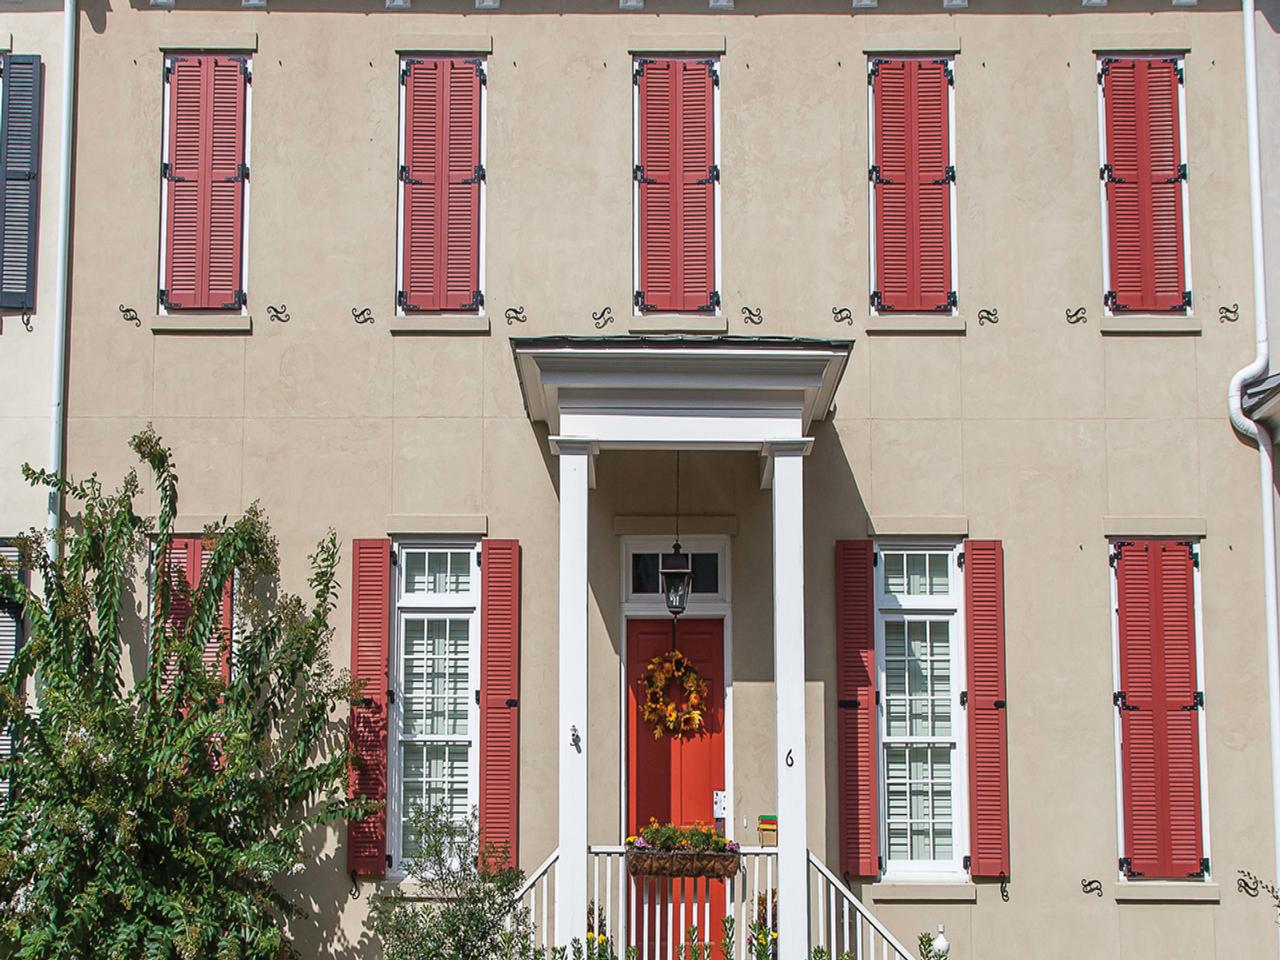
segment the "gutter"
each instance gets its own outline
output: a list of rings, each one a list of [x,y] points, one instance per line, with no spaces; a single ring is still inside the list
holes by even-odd
[[[78,15],[77,0],[64,0],[62,112],[61,151],[58,182],[59,204],[54,346],[54,363],[51,400],[49,471],[61,479],[65,472],[65,455],[66,396],[69,266],[70,259],[71,189],[76,71],[76,35]],[[60,491],[51,489],[48,495],[47,529],[49,536],[47,547],[50,559],[56,559],[62,516],[62,499]]]
[[[1269,724],[1272,783],[1272,810],[1275,877],[1280,878],[1280,627],[1277,620],[1277,547],[1276,542],[1273,443],[1267,427],[1259,420],[1250,419],[1242,410],[1242,394],[1245,386],[1266,374],[1269,367],[1269,350],[1258,105],[1257,61],[1255,29],[1255,0],[1242,0],[1244,39],[1246,100],[1256,353],[1253,361],[1237,371],[1230,381],[1228,400],[1232,425],[1240,434],[1256,443],[1258,449],[1262,524]]]

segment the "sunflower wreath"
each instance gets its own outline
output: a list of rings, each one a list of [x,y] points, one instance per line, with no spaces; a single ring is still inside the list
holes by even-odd
[[[642,711],[643,719],[652,726],[654,739],[659,741],[665,733],[677,739],[701,731],[704,727],[704,711],[709,689],[707,681],[701,676],[692,662],[680,652],[674,650],[652,659],[647,668],[644,680],[645,688],[645,700]],[[674,683],[678,685],[684,697],[683,705],[667,697],[667,690]]]

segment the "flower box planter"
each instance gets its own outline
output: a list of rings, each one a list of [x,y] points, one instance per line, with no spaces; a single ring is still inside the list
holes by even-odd
[[[628,873],[633,876],[678,877],[702,877],[718,879],[726,879],[737,874],[740,868],[741,854],[736,852],[684,851],[668,851],[640,850],[632,848],[627,850],[625,856]]]

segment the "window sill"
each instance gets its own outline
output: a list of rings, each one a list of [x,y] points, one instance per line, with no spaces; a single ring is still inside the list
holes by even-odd
[[[870,890],[871,899],[876,902],[950,902],[973,903],[977,901],[976,884],[970,882],[929,882],[887,881],[871,885]]]
[[[434,334],[488,334],[492,330],[488,316],[462,315],[395,315],[389,322],[389,330],[393,335]]]
[[[1119,903],[1198,902],[1215,904],[1220,902],[1220,889],[1218,884],[1210,882],[1165,881],[1139,881],[1118,881],[1115,886],[1115,900]]]
[[[879,315],[871,317],[866,321],[864,329],[867,335],[966,335],[967,323],[963,317],[945,315],[927,316],[914,315],[896,316]]]
[[[690,314],[647,314],[630,317],[628,332],[635,334],[656,334],[660,333],[681,334],[725,334],[728,330],[727,318],[710,315]]]
[[[252,334],[252,317],[248,315],[216,314],[169,314],[152,316],[149,325],[152,334],[214,333],[221,334]]]
[[[410,900],[423,901],[439,900],[439,895],[428,886],[413,878],[406,876],[389,878],[379,881],[376,885],[374,896],[384,898],[402,896]]]
[[[1100,332],[1105,335],[1201,335],[1202,325],[1199,318],[1192,316],[1174,316],[1143,314],[1116,316],[1104,316],[1101,321]]]

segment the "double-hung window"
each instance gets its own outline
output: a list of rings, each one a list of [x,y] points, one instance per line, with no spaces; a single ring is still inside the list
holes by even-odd
[[[401,63],[401,145],[398,178],[399,216],[397,278],[397,311],[402,312],[481,313],[484,305],[482,215],[485,182],[483,120],[486,77],[484,61],[476,58],[406,56]]]
[[[20,608],[0,601],[0,675],[8,670],[19,649],[22,638],[22,616]],[[0,559],[6,563],[9,573],[25,578],[19,566],[19,553],[16,546],[7,542],[0,542]],[[11,759],[14,748],[14,741],[8,728],[0,725],[0,760],[7,761]],[[0,777],[0,804],[6,803],[9,795],[8,781]]]
[[[1188,181],[1183,87],[1184,67],[1180,56],[1101,57],[1098,69],[1099,111],[1101,126],[1101,186],[1104,208],[1105,308],[1114,314],[1138,312],[1187,312],[1192,308],[1187,211]]]
[[[871,164],[869,172],[873,232],[871,308],[877,312],[953,313],[957,309],[955,213],[956,172],[954,154],[954,61],[935,57],[875,58],[869,61],[870,142]]]
[[[41,88],[43,76],[40,56],[34,55],[2,55],[0,59],[0,308],[31,310],[35,305],[35,294],[41,129]]]
[[[880,666],[879,688],[882,692],[880,716],[882,822],[885,878],[955,878],[964,874],[963,854],[967,848],[965,724],[960,695],[965,673],[964,638],[964,584],[957,545],[881,544],[875,581],[877,662]]]
[[[396,546],[394,611],[390,667],[390,736],[389,845],[394,865],[413,854],[415,841],[409,826],[415,807],[444,808],[458,822],[465,820],[479,805],[478,754],[480,667],[480,554],[476,542],[434,543],[404,542]]]
[[[635,312],[718,313],[720,305],[719,250],[719,65],[714,59],[686,57],[638,57],[634,63],[635,119],[633,174],[635,212]]]
[[[249,186],[249,120],[251,100],[251,59],[245,54],[174,54],[165,57],[164,137],[161,170],[162,209],[161,284],[158,300],[161,310],[244,310],[247,301],[245,271],[247,249],[246,229]]]

